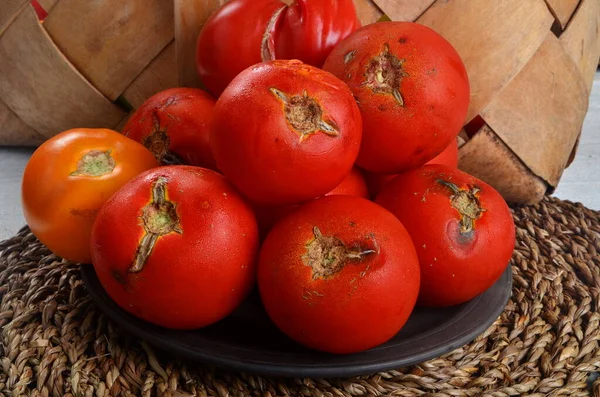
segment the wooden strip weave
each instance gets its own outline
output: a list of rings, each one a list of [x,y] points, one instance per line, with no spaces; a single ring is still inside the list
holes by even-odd
[[[175,359],[157,352],[121,331],[98,310],[86,292],[76,265],[62,262],[38,242],[25,227],[17,236],[0,244],[0,396],[199,396],[416,396],[580,396],[600,396],[600,381],[595,374],[600,368],[600,213],[586,209],[583,205],[547,198],[535,206],[514,208],[513,213],[517,228],[517,245],[512,261],[514,280],[513,295],[501,317],[486,332],[471,343],[444,356],[412,367],[360,377],[341,379],[277,379],[225,371]]]

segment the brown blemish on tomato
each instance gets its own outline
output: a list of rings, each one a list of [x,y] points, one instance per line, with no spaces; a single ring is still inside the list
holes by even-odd
[[[176,204],[167,199],[167,179],[161,176],[153,183],[152,190],[152,197],[151,202],[142,209],[141,221],[144,228],[145,233],[138,246],[132,265],[128,271],[132,273],[137,273],[141,271],[149,258],[156,243],[160,237],[172,233],[183,234],[176,208]]]
[[[98,209],[77,209],[73,208],[69,210],[70,215],[77,217],[80,217],[86,219],[95,219],[99,211]]]
[[[373,249],[364,249],[360,247],[349,248],[339,239],[333,236],[324,236],[319,229],[316,225],[313,229],[314,238],[306,244],[306,252],[302,258],[304,264],[312,268],[312,280],[330,278],[339,272],[350,262],[362,262],[366,256],[378,253]],[[362,278],[368,269],[368,267],[360,275]]]
[[[372,59],[367,66],[364,76],[366,77],[363,85],[371,89],[374,94],[378,94],[391,95],[400,106],[405,106],[405,102],[400,90],[401,80],[408,75],[403,68],[405,61],[404,59],[400,59],[390,52],[389,45],[386,43],[381,53]]]
[[[284,92],[273,87],[269,89],[273,96],[283,104],[283,111],[288,124],[294,132],[298,134],[301,143],[310,136],[320,131],[328,136],[335,137],[339,136],[338,127],[334,122],[323,118],[323,109],[317,100],[309,96],[305,89],[302,95],[294,95],[290,96]]]
[[[147,149],[151,151],[157,160],[162,164],[172,165],[175,164],[182,164],[181,158],[169,151],[170,141],[169,135],[167,133],[167,127],[162,128],[156,111],[152,112],[153,124],[152,131],[142,139],[142,143]],[[173,98],[169,98],[172,102],[167,101],[163,107],[172,104],[174,100]]]
[[[90,150],[80,158],[77,164],[76,170],[70,173],[70,176],[77,176],[98,177],[112,173],[116,165],[116,161],[111,156],[111,150],[102,151],[100,150]]]
[[[111,274],[114,279],[118,284],[125,285],[127,284],[127,281],[125,277],[122,273],[117,270],[112,270]]]
[[[450,203],[459,213],[461,217],[460,224],[460,228],[461,234],[468,234],[474,231],[475,227],[475,221],[481,218],[486,209],[482,207],[478,195],[480,189],[475,186],[465,189],[461,189],[453,183],[444,180],[438,179],[437,182],[451,190],[453,194],[450,197]]]

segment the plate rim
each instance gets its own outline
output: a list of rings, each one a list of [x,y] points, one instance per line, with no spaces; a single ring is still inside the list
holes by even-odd
[[[266,362],[258,358],[254,360],[237,358],[213,352],[204,352],[187,343],[181,341],[175,346],[171,345],[153,328],[144,330],[143,335],[139,332],[139,328],[124,317],[135,317],[119,307],[108,295],[103,289],[92,264],[81,265],[81,276],[89,295],[100,310],[104,314],[130,334],[172,355],[198,362],[219,367],[223,369],[276,377],[302,377],[329,378],[358,376],[396,369],[421,363],[428,360],[439,357],[471,342],[479,336],[494,323],[506,307],[512,295],[512,267],[510,262],[505,270],[493,286],[474,299],[481,301],[482,297],[499,284],[505,284],[500,286],[500,294],[497,299],[500,304],[492,309],[484,321],[455,335],[445,343],[438,343],[431,348],[408,357],[382,359],[381,361],[366,363],[357,363],[353,360],[343,364],[339,363],[329,365],[325,367],[318,364],[301,364],[293,366]],[[459,318],[448,325],[445,329],[455,326],[458,321],[466,316],[477,307],[477,302]],[[390,348],[385,345],[380,345],[369,351]],[[139,321],[146,323],[143,319],[135,318]],[[316,351],[315,354],[325,354]],[[110,305],[119,311],[113,310]],[[173,333],[177,330],[168,330]],[[192,349],[194,354],[189,355]],[[431,335],[419,338],[431,337]],[[361,353],[355,353],[353,357]]]

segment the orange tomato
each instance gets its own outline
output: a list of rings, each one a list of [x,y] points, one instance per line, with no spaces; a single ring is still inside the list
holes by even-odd
[[[122,186],[140,173],[159,165],[153,154],[142,145],[115,131],[104,129],[72,129],[61,133],[44,142],[33,154],[25,168],[22,183],[22,202],[24,217],[33,234],[55,254],[73,262],[91,263],[90,246],[91,230],[97,214],[104,203]]]

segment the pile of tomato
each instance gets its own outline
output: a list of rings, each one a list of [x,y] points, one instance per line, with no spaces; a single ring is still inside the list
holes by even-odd
[[[256,287],[269,317],[284,334],[307,347],[333,353],[359,352],[386,342],[403,327],[416,306],[443,307],[464,303],[490,288],[506,269],[514,248],[515,230],[509,207],[491,186],[457,169],[457,135],[466,121],[470,94],[467,72],[456,50],[435,31],[416,23],[382,22],[360,27],[351,1],[297,0],[288,6],[277,0],[232,0],[216,12],[203,28],[198,41],[198,72],[207,89],[173,88],[153,95],[132,115],[121,133],[97,128],[67,130],[40,145],[25,168],[22,190],[24,216],[33,233],[56,254],[72,262],[92,263],[105,290],[121,308],[146,321],[172,329],[198,329],[228,317]],[[240,35],[237,41],[229,39],[233,27]]]

